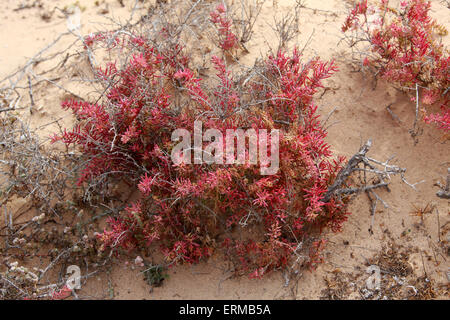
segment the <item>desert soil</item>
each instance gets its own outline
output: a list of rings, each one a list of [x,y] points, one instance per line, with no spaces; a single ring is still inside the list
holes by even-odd
[[[341,36],[340,28],[348,11],[349,2],[341,0],[308,1],[301,14],[300,36],[293,42],[301,48],[309,41],[304,51],[305,59],[318,55],[323,59],[336,59],[340,71],[326,82],[327,88],[315,98],[324,117],[335,109],[330,119],[327,139],[336,154],[351,157],[368,138],[372,139],[373,147],[369,155],[382,161],[395,155],[394,163],[407,169],[406,178],[411,183],[422,181],[414,190],[397,178],[393,178],[389,191],[378,191],[389,208],[379,204],[372,222],[369,199],[363,194],[354,200],[349,209],[352,213],[342,232],[328,235],[329,242],[324,254],[325,262],[314,272],[305,271],[297,281],[293,279],[286,287],[286,280],[282,272],[273,272],[262,280],[251,280],[244,277],[234,278],[227,273],[226,265],[219,256],[213,256],[209,261],[193,266],[176,266],[168,271],[169,276],[160,287],[151,290],[131,257],[127,266],[124,259],[117,259],[110,271],[91,278],[85,283],[79,294],[91,298],[110,297],[117,299],[274,299],[367,298],[365,289],[366,269],[369,262],[388,263],[380,260],[383,253],[409,270],[407,278],[408,284],[421,291],[431,282],[438,289],[435,297],[448,298],[449,268],[448,243],[450,235],[449,201],[436,197],[436,180],[444,181],[450,162],[449,143],[441,132],[430,126],[424,126],[416,144],[409,133],[414,121],[414,105],[406,96],[379,80],[374,90],[372,78],[355,71],[350,62],[348,47],[339,43]],[[17,10],[22,5],[32,5],[35,1],[1,0],[0,7],[0,79],[13,72],[67,29],[66,17],[57,11],[51,13],[55,6],[61,8],[75,4],[73,0],[41,0],[42,5]],[[75,3],[81,8],[82,35],[109,28],[110,18],[123,21],[129,18],[134,1],[124,0],[125,8],[116,0],[93,1],[79,0]],[[255,34],[247,47],[250,53],[241,58],[241,63],[250,64],[275,41],[268,23],[272,21],[273,11],[286,12],[292,9],[293,0],[267,0],[256,24]],[[60,109],[60,103],[65,97],[65,93],[49,84],[33,94],[38,111],[29,116],[31,127],[36,128],[62,117],[61,124],[69,128],[74,118]],[[450,29],[450,11],[442,1],[433,0],[432,15]],[[423,209],[427,204],[437,209],[421,217],[411,214],[415,206]],[[74,83],[63,83],[69,90],[83,94],[88,92]],[[403,285],[405,292],[397,292],[397,298],[414,296],[414,289]],[[42,137],[48,136],[56,127],[52,124],[39,132]],[[55,46],[55,50],[65,48],[71,41],[63,40]],[[393,118],[385,108],[389,105],[400,121]],[[14,212],[20,204],[9,203],[10,209]],[[388,250],[393,243],[398,250]],[[450,36],[443,39],[448,44]],[[372,224],[373,234],[368,231]]]

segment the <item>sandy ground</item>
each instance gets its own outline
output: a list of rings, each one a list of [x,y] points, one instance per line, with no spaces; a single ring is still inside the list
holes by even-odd
[[[168,271],[169,276],[160,287],[150,290],[139,270],[126,266],[124,261],[117,261],[110,273],[89,279],[81,292],[92,297],[106,296],[118,299],[315,299],[323,297],[323,290],[327,288],[326,280],[338,272],[348,274],[365,272],[366,262],[391,241],[410,250],[408,260],[416,277],[426,276],[437,283],[448,285],[449,257],[443,254],[440,245],[449,238],[449,201],[437,198],[435,182],[443,179],[450,164],[450,148],[440,132],[429,126],[425,127],[416,145],[408,132],[414,122],[414,106],[408,98],[380,81],[373,91],[371,78],[352,71],[348,58],[348,48],[339,44],[340,28],[347,12],[347,1],[338,0],[308,1],[301,15],[301,33],[296,42],[300,48],[311,38],[305,50],[306,58],[318,55],[325,59],[336,59],[341,71],[328,81],[326,92],[316,100],[324,117],[336,107],[331,118],[328,139],[335,153],[350,157],[366,139],[372,139],[374,145],[369,155],[381,160],[396,155],[395,163],[407,169],[406,177],[411,183],[426,180],[413,190],[395,177],[392,182],[390,193],[380,190],[379,194],[390,208],[379,205],[374,218],[372,235],[368,230],[371,224],[368,198],[363,194],[350,205],[351,214],[341,233],[329,235],[329,243],[325,252],[325,262],[314,272],[304,272],[293,290],[293,283],[286,287],[282,272],[273,272],[262,280],[250,280],[246,278],[230,278],[224,262],[217,255],[204,263],[193,266],[177,266]],[[71,6],[75,1],[41,1],[44,6],[15,11],[22,3],[31,5],[34,1],[2,0],[0,6],[0,79],[9,74],[67,29],[65,17],[56,11],[46,20],[53,7]],[[122,8],[117,0],[100,1],[100,7],[89,0],[79,0],[78,4],[82,9],[82,35],[108,26],[108,16],[124,20],[128,18],[133,1],[125,1],[126,7]],[[250,52],[240,62],[251,64],[254,59],[266,51],[267,43],[274,43],[267,21],[271,21],[274,9],[281,12],[291,10],[293,1],[284,0],[266,2],[256,25],[255,35],[247,47]],[[63,116],[63,123],[68,127],[73,119],[60,110],[59,104],[65,95],[49,85],[35,94],[36,103],[40,109],[31,116],[31,126],[37,127]],[[433,1],[433,15],[450,29],[450,11],[439,1]],[[410,214],[414,206],[423,207],[430,202],[438,209],[422,218]],[[389,104],[401,122],[395,121],[385,109]],[[355,290],[343,298],[361,298],[359,291]],[[69,89],[80,92],[76,84],[66,83]],[[61,41],[55,48],[65,48],[70,42]],[[46,132],[53,130],[51,125]]]

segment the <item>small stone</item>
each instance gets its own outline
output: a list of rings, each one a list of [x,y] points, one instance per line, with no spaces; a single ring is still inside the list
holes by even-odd
[[[138,256],[137,256],[134,262],[136,264],[134,265],[143,266],[143,261],[142,257]]]

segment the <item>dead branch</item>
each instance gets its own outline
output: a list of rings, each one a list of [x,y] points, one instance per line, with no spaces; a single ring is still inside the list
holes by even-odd
[[[371,140],[368,140],[353,157],[349,160],[347,164],[340,172],[336,178],[335,182],[330,186],[324,197],[324,202],[328,202],[334,197],[339,197],[355,194],[362,192],[366,192],[371,200],[372,206],[371,211],[374,212],[376,205],[373,201],[381,201],[385,207],[388,207],[386,203],[375,193],[374,189],[387,188],[393,175],[399,175],[402,181],[409,186],[414,189],[417,184],[424,181],[412,184],[408,182],[404,176],[407,169],[388,164],[393,158],[393,157],[383,162],[365,156],[372,146]],[[364,173],[364,178],[362,182],[362,186],[352,187],[346,187],[349,178],[355,172]],[[369,173],[371,175],[370,182],[367,176]],[[371,196],[375,196],[375,200],[371,197]]]
[[[372,141],[368,140],[361,148],[348,162],[345,168],[341,170],[336,179],[334,183],[329,187],[327,192],[324,197],[324,202],[329,202],[333,196],[338,195],[343,193],[339,191],[342,186],[345,185],[350,175],[354,172],[365,157],[367,152],[369,151],[372,145]]]
[[[14,76],[18,75],[18,76],[14,83],[12,83],[11,88],[14,89],[18,82],[23,78],[27,71],[29,67],[33,65],[38,62],[42,62],[39,59],[45,52],[51,48],[57,43],[65,36],[71,34],[70,32],[63,32],[65,33],[61,33],[58,37],[56,37],[54,41],[49,44],[36,54],[30,59],[28,61],[25,65],[15,72],[0,80],[0,83],[3,83],[4,81],[12,79]]]
[[[264,1],[259,0],[247,1],[241,0],[240,3],[241,15],[240,19],[233,18],[234,25],[238,27],[238,35],[241,45],[243,45],[250,40],[253,34],[253,29],[257,19],[262,9]]]
[[[300,31],[299,29],[300,11],[304,6],[302,0],[296,0],[296,4],[292,11],[284,15],[280,19],[274,18],[274,26],[270,26],[275,32],[278,39],[278,46],[276,52],[282,49],[286,49],[288,43],[298,35]]]
[[[392,103],[390,104],[386,107],[386,109],[389,113],[393,119],[399,123],[403,122],[400,119],[390,108],[392,105]]]

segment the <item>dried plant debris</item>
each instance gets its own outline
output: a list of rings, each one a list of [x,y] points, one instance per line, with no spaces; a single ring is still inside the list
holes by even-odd
[[[414,216],[420,217],[421,221],[423,221],[424,217],[426,214],[430,214],[434,211],[435,207],[436,206],[432,203],[430,202],[423,206],[413,205],[413,209],[410,214]]]
[[[422,300],[437,299],[448,296],[449,292],[448,284],[440,284],[427,275],[417,276],[410,262],[411,254],[420,252],[418,248],[408,248],[395,244],[392,240],[372,257],[366,260],[366,268],[362,269],[357,269],[352,273],[345,273],[338,269],[333,271],[330,275],[325,278],[326,287],[322,292],[321,299],[334,300],[353,299],[376,300],[401,300],[405,299],[416,300]]]
[[[76,167],[75,162],[70,162],[71,156],[55,151],[50,152],[43,147],[43,142],[39,138],[19,116],[9,113],[5,113],[0,119],[0,204],[5,204],[14,195],[33,200],[34,205],[38,207],[42,205],[48,208],[49,202],[53,199],[63,200],[68,181],[72,179],[73,171]]]
[[[412,268],[408,261],[409,257],[410,251],[405,248],[398,245],[391,241],[388,245],[386,245],[378,255],[368,261],[371,264],[375,264],[379,266],[384,273],[397,275],[400,276],[405,277],[409,275],[413,272]]]
[[[331,275],[324,278],[326,284],[326,288],[322,290],[321,295],[322,293],[321,299],[328,300],[342,300],[348,298],[349,294],[354,291],[355,285],[353,277],[351,274],[347,274],[336,268],[331,274]]]

